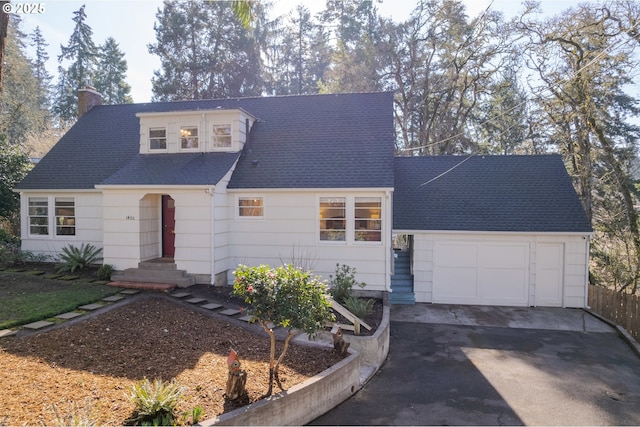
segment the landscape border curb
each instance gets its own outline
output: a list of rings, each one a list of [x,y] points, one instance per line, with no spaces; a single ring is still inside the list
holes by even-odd
[[[602,321],[606,323],[615,328],[618,334],[627,344],[636,355],[640,358],[640,344],[634,338],[625,328],[606,318],[594,312],[588,308],[583,308],[583,310]]]
[[[350,351],[350,355],[336,364],[311,378],[284,391],[229,412],[201,422],[197,425],[204,427],[216,425],[243,426],[288,425],[304,425],[327,412],[348,398],[360,389],[360,367],[361,355],[356,351]]]
[[[358,336],[344,335],[344,339],[351,344],[348,356],[337,364],[288,390],[201,422],[198,426],[207,427],[217,425],[249,426],[254,425],[304,425],[324,414],[346,400],[363,387],[381,367],[388,355],[390,344],[390,307],[385,297],[383,304],[383,316],[374,336]],[[320,332],[314,341],[304,342],[306,337],[300,336],[296,341],[302,345],[313,345],[331,348],[332,336],[327,332]]]

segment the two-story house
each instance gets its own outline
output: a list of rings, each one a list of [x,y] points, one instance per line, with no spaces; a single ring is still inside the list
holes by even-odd
[[[236,265],[299,263],[327,279],[338,263],[353,266],[369,291],[392,291],[392,277],[407,273],[409,301],[525,305],[585,306],[590,227],[559,156],[476,156],[462,163],[465,157],[419,158],[394,158],[393,93],[371,93],[246,98],[102,106],[92,87],[79,92],[79,120],[15,189],[21,193],[22,249],[56,256],[65,245],[87,243],[103,248],[104,262],[114,265],[121,277],[136,277],[140,270],[147,271],[145,280],[172,281],[183,287],[193,283],[229,284]],[[407,251],[393,250],[394,233],[406,236]],[[394,271],[400,253],[409,255],[408,271]],[[166,270],[153,275],[154,264],[169,265],[180,274],[173,278]]]

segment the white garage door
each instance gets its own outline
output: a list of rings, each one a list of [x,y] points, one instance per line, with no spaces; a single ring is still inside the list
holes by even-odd
[[[516,243],[461,241],[440,241],[435,243],[434,258],[433,302],[437,303],[528,306],[529,282],[529,246],[528,242]]]

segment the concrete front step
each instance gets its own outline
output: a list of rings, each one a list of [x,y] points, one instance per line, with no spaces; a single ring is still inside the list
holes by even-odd
[[[187,287],[195,284],[195,277],[187,274],[185,270],[170,270],[139,268],[131,268],[123,271],[114,273],[111,278],[112,281],[127,282],[159,283],[168,284],[173,284],[179,287]]]
[[[176,271],[177,267],[175,263],[172,259],[156,259],[154,260],[139,262],[138,267],[139,269],[148,270],[175,271]]]
[[[126,290],[119,293],[126,294],[127,290],[134,290],[138,292],[142,290],[146,291],[150,291],[167,292],[177,287],[177,285],[173,283],[143,282],[119,281],[113,281],[108,283],[109,286],[120,288],[125,288]]]

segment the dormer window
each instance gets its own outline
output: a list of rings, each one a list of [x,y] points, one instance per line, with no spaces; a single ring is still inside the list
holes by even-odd
[[[232,109],[217,108],[206,110],[161,111],[137,113],[136,115],[140,120],[140,154],[206,153],[213,152],[238,152],[242,150],[248,139],[255,117],[242,109]]]
[[[150,150],[166,150],[167,146],[166,133],[166,128],[162,127],[155,127],[149,129],[149,146]]]
[[[213,148],[231,148],[232,144],[231,131],[231,124],[224,124],[220,125],[213,125]]]
[[[181,149],[198,149],[198,128],[195,126],[184,126],[180,128],[180,136],[181,146],[180,144]]]

